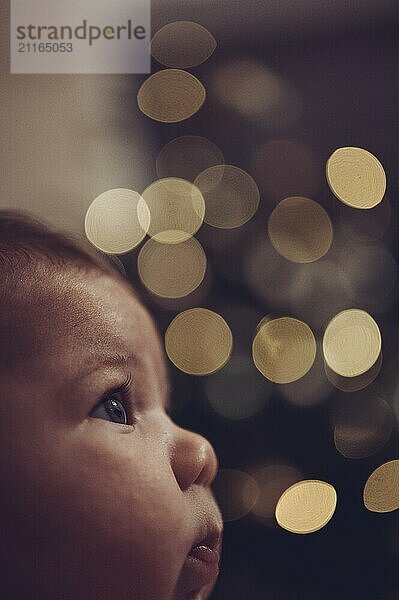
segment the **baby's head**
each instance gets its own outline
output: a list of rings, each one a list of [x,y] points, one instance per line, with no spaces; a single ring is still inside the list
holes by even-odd
[[[202,437],[179,427],[167,416],[168,382],[162,346],[151,318],[128,284],[102,256],[26,217],[0,211],[0,381],[1,386],[0,421],[1,538],[2,589],[6,598],[40,600],[183,600],[207,598],[213,586],[218,570],[217,559],[222,520],[209,488],[218,467],[212,446]]]

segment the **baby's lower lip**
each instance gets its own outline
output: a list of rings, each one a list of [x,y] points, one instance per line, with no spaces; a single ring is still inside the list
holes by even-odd
[[[186,559],[184,569],[192,587],[192,589],[199,589],[215,580],[219,573],[219,567],[220,555],[218,550],[209,548],[209,547],[200,545],[192,548]]]

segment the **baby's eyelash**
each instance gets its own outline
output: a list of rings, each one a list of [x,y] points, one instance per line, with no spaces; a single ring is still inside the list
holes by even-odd
[[[131,374],[129,373],[125,380],[119,385],[110,389],[102,396],[101,401],[103,401],[113,394],[121,394],[121,398],[125,404],[125,408],[128,414],[128,419],[133,426],[137,421],[134,412],[134,407],[133,402],[131,396],[131,388],[133,379]]]

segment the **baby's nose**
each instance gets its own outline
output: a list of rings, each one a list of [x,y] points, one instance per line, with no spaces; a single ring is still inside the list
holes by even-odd
[[[214,450],[212,446],[205,438],[200,435],[179,427],[175,426],[174,436],[171,449],[171,465],[177,481],[182,491],[186,490],[193,484],[201,485],[206,487],[210,486],[216,475],[218,467],[218,461]]]

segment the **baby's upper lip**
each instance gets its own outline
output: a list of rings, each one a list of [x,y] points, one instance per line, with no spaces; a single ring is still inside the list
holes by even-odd
[[[221,549],[222,541],[222,527],[216,525],[211,525],[205,528],[201,531],[191,549],[201,546],[204,546],[220,553]]]

